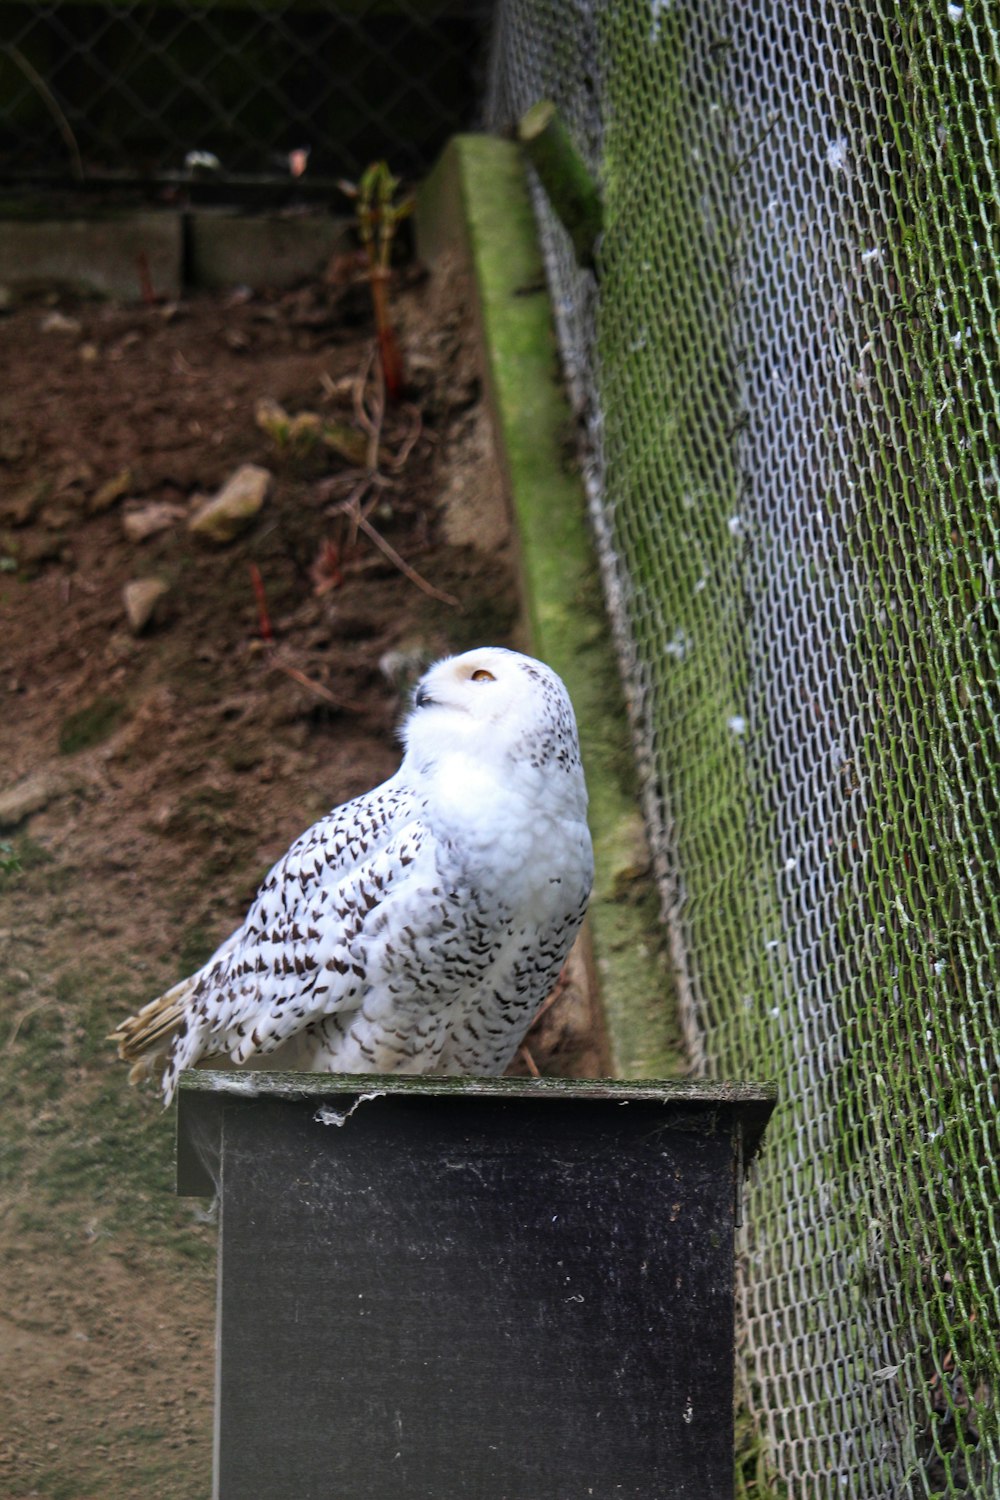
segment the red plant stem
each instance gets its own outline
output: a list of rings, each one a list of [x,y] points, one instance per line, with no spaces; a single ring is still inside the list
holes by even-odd
[[[370,271],[370,281],[379,352],[387,395],[392,402],[400,399],[405,382],[405,371],[402,357],[388,311],[387,288],[389,273],[385,268],[373,264]]]
[[[390,400],[397,401],[401,398],[405,379],[403,362],[394,331],[391,327],[386,326],[378,330],[378,346],[385,383],[386,393]]]
[[[274,635],[268,608],[264,583],[258,566],[254,563],[250,563],[249,567],[252,584],[258,609],[259,633],[262,640],[269,643],[273,643]]]
[[[146,251],[140,248],[136,256],[138,274],[142,299],[146,306],[154,306],[159,300],[155,292],[150,272],[149,261]]]

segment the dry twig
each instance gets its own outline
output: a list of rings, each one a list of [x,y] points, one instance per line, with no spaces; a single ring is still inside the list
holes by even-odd
[[[320,488],[321,497],[327,498],[348,485],[350,490],[346,498],[335,503],[332,510],[347,517],[350,529],[344,551],[354,549],[359,529],[417,587],[426,594],[454,608],[460,608],[460,600],[432,584],[406,562],[370,521],[369,516],[379,497],[370,492],[398,488],[398,481],[381,472],[378,464],[386,412],[386,397],[384,375],[373,344],[369,349],[364,362],[351,388],[352,402],[357,425],[368,435],[368,467],[363,471],[355,469],[326,480]],[[424,431],[422,415],[416,406],[409,404],[404,409],[408,422],[406,433],[395,457],[388,460],[388,466],[396,475],[402,471]],[[368,393],[374,369],[374,393]]]
[[[424,431],[422,416],[418,408],[414,405],[408,403],[402,408],[410,416],[410,429],[396,457],[390,461],[389,466],[394,472],[400,472],[405,465]]]
[[[271,664],[301,686],[332,706],[353,713],[364,713],[365,705],[336,695],[322,684],[311,678],[280,656],[276,648],[269,653]]]
[[[313,694],[335,707],[349,712],[360,713],[364,711],[364,705],[342,697],[308,676],[298,668],[283,658],[279,652],[275,640],[262,577],[257,564],[250,564],[251,576],[258,612],[260,636],[265,649],[269,665],[279,670]]]
[[[526,1043],[522,1043],[519,1049],[518,1055],[525,1065],[531,1077],[537,1078],[542,1077],[532,1054]]]
[[[14,1023],[5,1045],[5,1049],[8,1053],[12,1051],[15,1045],[22,1026],[32,1016],[50,1006],[53,1002],[48,998],[43,998],[29,1006],[18,1015]]]
[[[405,561],[367,519],[363,513],[358,513],[358,525],[364,533],[399,569],[408,579],[429,596],[453,607],[460,607],[460,601],[454,596],[432,585]]]
[[[82,158],[76,138],[64,112],[44,80],[31,63],[15,45],[7,44],[4,48],[10,58],[34,87],[52,116],[72,158],[74,175],[77,181],[84,182],[85,174]]]

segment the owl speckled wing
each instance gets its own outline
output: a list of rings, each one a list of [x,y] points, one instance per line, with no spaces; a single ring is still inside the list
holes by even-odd
[[[315,1039],[317,1021],[330,1019],[341,1041],[331,1065],[346,1071],[425,1071],[436,1062],[453,1005],[467,983],[475,895],[442,873],[439,847],[418,815],[404,824],[384,847],[369,853],[335,882],[319,878],[273,926],[233,949],[203,997],[192,997],[193,1025],[203,1033],[191,1048],[181,1042],[174,1061],[179,1068],[206,1052],[227,1053],[239,1065],[254,1054],[270,1054],[304,1030]],[[310,1067],[322,1066],[318,1056],[309,1055]],[[317,1038],[311,1054],[326,1050]]]
[[[393,840],[398,830],[412,825],[419,798],[399,781],[399,773],[380,787],[338,807],[304,832],[267,874],[244,922],[197,972],[130,1017],[113,1033],[123,1059],[136,1062],[135,1075],[140,1077],[165,1057],[164,1094],[169,1102],[180,1069],[239,1049],[241,1062],[256,1048],[243,1042],[259,1028],[272,1035],[268,1020],[273,1010],[286,1011],[283,1034],[291,1032],[294,1015],[287,1003],[290,997],[314,988],[319,967],[317,948],[322,933],[330,934],[336,908],[345,905],[336,895],[341,884],[360,871],[360,891],[365,870]]]

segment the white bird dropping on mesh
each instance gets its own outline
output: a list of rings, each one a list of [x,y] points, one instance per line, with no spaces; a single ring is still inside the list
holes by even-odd
[[[834,172],[846,171],[847,167],[848,151],[847,140],[843,137],[837,137],[828,144],[825,157],[827,166]]]
[[[564,685],[548,666],[500,648],[484,648],[440,661],[420,678],[403,731],[405,755],[398,772],[381,786],[329,813],[299,838],[267,876],[244,922],[203,968],[121,1024],[115,1035],[122,1058],[138,1060],[133,1077],[162,1062],[164,1095],[170,1100],[179,1070],[218,1056],[242,1065],[266,1055],[274,1066],[298,1070],[499,1075],[509,1062],[542,1001],[552,989],[585,914],[593,872],[586,792],[573,710]]]

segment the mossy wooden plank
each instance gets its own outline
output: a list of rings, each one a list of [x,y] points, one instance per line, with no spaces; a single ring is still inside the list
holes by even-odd
[[[521,117],[518,128],[518,137],[540,180],[553,209],[569,236],[579,265],[594,269],[597,242],[603,227],[602,205],[596,182],[576,147],[556,105],[550,100],[540,100]]]
[[[244,1098],[326,1099],[333,1095],[398,1094],[482,1097],[588,1099],[613,1099],[625,1104],[636,1100],[739,1108],[760,1105],[770,1107],[776,1098],[775,1084],[765,1081],[725,1081],[679,1078],[659,1080],[575,1079],[556,1077],[483,1077],[427,1075],[316,1073],[219,1069],[193,1069],[182,1072],[178,1085],[182,1095],[216,1094]]]

